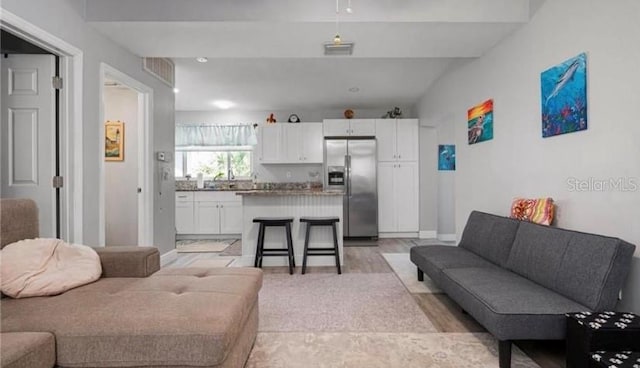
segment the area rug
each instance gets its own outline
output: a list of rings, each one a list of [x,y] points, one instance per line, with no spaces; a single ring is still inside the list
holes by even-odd
[[[204,268],[214,268],[227,267],[235,258],[226,258],[219,257],[219,259],[206,259],[196,260],[185,267]]]
[[[436,332],[435,328],[395,275],[387,274],[293,274],[265,274],[259,300],[260,314],[259,331],[268,332]]]
[[[208,240],[181,240],[176,243],[176,249],[178,253],[186,253],[209,252],[221,252],[239,239],[220,239],[212,240],[206,239]]]
[[[259,333],[246,366],[248,368],[268,367],[273,368],[323,368],[327,367],[372,368],[400,367],[405,368],[423,368],[427,367],[440,368],[493,368],[498,367],[497,341],[487,333],[427,333],[423,334],[411,333],[263,333]],[[514,346],[512,353],[512,368],[534,368],[539,366]]]
[[[424,282],[417,281],[417,269],[415,264],[411,262],[409,253],[383,253],[382,255],[394,272],[410,293],[443,293],[427,275],[424,276]]]

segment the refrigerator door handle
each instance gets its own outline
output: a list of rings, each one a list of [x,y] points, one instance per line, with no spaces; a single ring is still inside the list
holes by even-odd
[[[352,187],[351,172],[351,155],[347,155],[347,166],[346,171],[348,171],[347,184],[347,193],[348,197],[351,197],[352,196],[352,192],[351,185]]]

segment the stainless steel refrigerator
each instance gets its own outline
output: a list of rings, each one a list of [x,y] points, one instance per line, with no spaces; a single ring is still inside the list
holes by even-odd
[[[377,212],[377,170],[376,139],[368,138],[335,138],[325,139],[324,181],[326,190],[344,192],[343,217],[343,231],[344,237],[378,237]]]

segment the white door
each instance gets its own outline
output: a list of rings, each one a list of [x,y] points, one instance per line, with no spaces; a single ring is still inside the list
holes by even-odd
[[[419,206],[418,177],[418,164],[414,162],[407,163],[403,162],[397,164],[394,174],[394,187],[396,196],[397,218],[397,232],[417,232],[419,229]]]
[[[330,136],[348,136],[350,132],[350,127],[349,120],[343,119],[328,119],[323,121],[323,132],[325,137]]]
[[[220,204],[219,202],[201,201],[197,201],[195,204],[195,234],[220,234],[220,215],[219,208]]]
[[[261,152],[259,159],[262,163],[279,163],[282,159],[282,151],[283,145],[281,124],[271,124],[267,125],[260,126],[261,136],[261,140],[260,144]]]
[[[394,174],[396,164],[391,162],[379,162],[378,167],[378,232],[396,232],[396,196],[394,188]]]
[[[323,163],[323,128],[322,124],[316,123],[302,123],[302,134],[301,145],[303,160],[306,163]]]
[[[242,226],[243,215],[242,212],[242,202],[221,202],[220,205],[220,234],[241,234],[243,229]]]
[[[286,125],[283,125],[284,143],[282,148],[286,151],[286,155],[284,155],[283,163],[298,163],[303,160],[302,156],[303,156],[300,143],[302,135],[302,128],[300,124],[290,124]]]
[[[55,95],[52,83],[55,67],[55,57],[51,55],[9,55],[1,58],[1,99],[2,103],[1,134],[2,159],[1,164],[2,185],[0,195],[4,198],[30,198],[36,202],[39,210],[39,233],[41,237],[56,237],[56,217],[55,190],[51,184],[55,173]]]
[[[188,201],[176,201],[176,212],[175,216],[176,222],[176,232],[179,234],[194,234],[194,202],[190,200]]]
[[[419,134],[418,119],[397,119],[397,153],[399,161],[418,161],[419,153]]]
[[[350,128],[351,136],[375,136],[376,132],[375,120],[371,119],[351,119],[350,122]]]
[[[380,119],[375,121],[376,126],[375,129],[377,142],[378,156],[378,161],[382,162],[389,161],[396,161],[397,154],[396,141],[396,119]]]

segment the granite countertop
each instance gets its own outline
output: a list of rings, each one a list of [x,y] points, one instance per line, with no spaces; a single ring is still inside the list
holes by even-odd
[[[247,196],[341,196],[345,193],[341,192],[332,191],[314,190],[302,190],[298,189],[288,190],[280,190],[256,190],[240,191],[236,193],[236,195]]]

